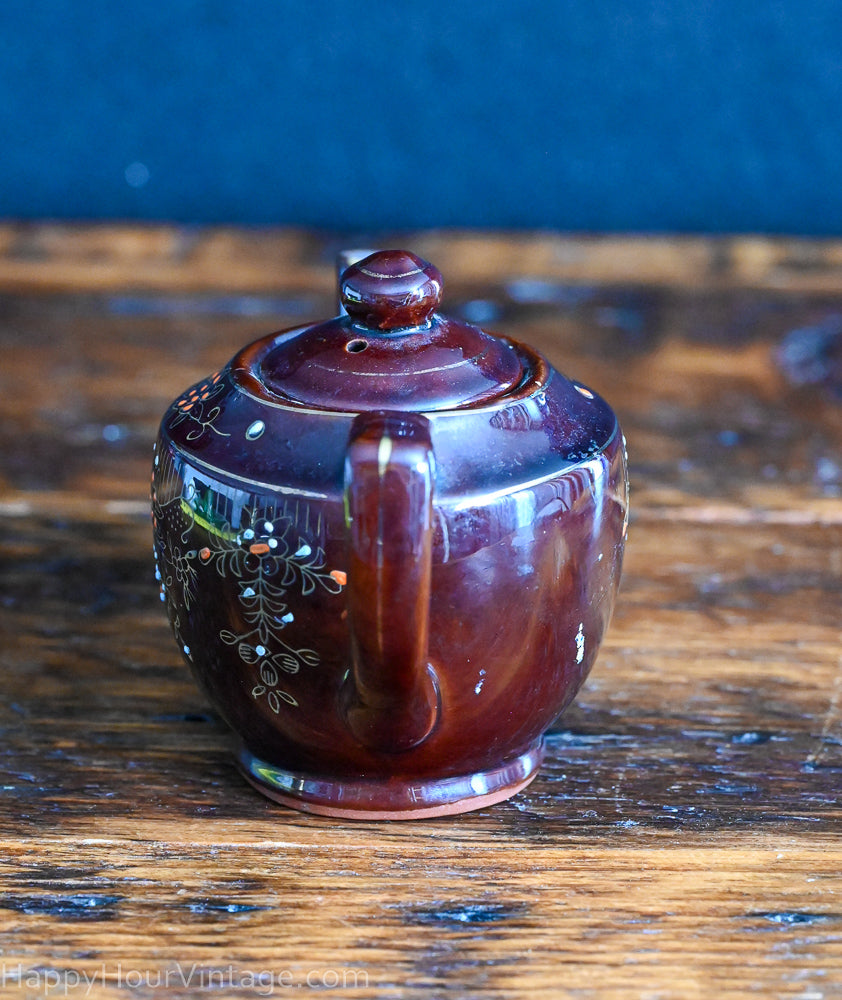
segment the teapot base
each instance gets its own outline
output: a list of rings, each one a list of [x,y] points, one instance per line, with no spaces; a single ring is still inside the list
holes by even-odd
[[[342,781],[289,772],[260,760],[242,745],[237,753],[237,764],[244,777],[260,792],[274,801],[297,810],[337,818],[364,820],[410,820],[452,815],[484,808],[505,800],[522,790],[533,780],[544,757],[544,740],[540,738],[524,752],[489,770],[463,776],[413,781],[399,777]]]

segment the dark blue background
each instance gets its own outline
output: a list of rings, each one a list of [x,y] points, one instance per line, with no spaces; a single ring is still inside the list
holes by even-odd
[[[302,224],[353,230],[437,225],[559,228],[582,230],[762,231],[837,234],[842,230],[842,14],[838,0],[692,0],[624,2],[613,0],[451,0],[432,2],[305,0],[118,3],[114,0],[9,0],[0,9],[0,215],[18,217],[169,219],[181,221]]]

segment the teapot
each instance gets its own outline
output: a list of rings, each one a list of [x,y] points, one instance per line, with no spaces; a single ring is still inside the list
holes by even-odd
[[[465,812],[504,800],[530,783],[542,761],[544,734],[586,679],[609,621],[619,583],[628,516],[625,442],[614,412],[594,390],[557,372],[535,349],[438,312],[444,282],[436,267],[407,251],[385,249],[352,264],[340,274],[341,316],[271,334],[241,349],[226,366],[185,391],[164,414],[154,453],[152,500],[156,575],[173,633],[201,688],[237,737],[236,761],[244,777],[272,800],[301,810],[351,819],[407,819]]]

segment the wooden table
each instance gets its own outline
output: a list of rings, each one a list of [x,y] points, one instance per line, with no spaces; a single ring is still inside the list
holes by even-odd
[[[0,225],[0,526],[2,645],[0,849],[0,996],[303,996],[313,989],[345,997],[818,998],[842,997],[842,896],[839,789],[842,772],[842,499],[842,244],[752,239],[622,239],[464,233],[415,233],[363,242],[404,244],[436,262],[445,274],[447,309],[536,344],[560,367],[599,389],[617,408],[630,444],[633,512],[625,574],[614,622],[589,682],[550,737],[547,763],[531,788],[507,803],[463,817],[408,823],[350,823],[297,814],[261,799],[234,772],[224,728],[209,710],[176,652],[153,585],[147,494],[152,439],[164,407],[185,385],[216,369],[248,338],[332,311],[333,255],[352,239],[298,232]]]

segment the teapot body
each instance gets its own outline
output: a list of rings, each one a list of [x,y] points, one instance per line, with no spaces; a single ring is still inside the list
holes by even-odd
[[[420,413],[430,451],[425,597],[422,602],[429,719],[405,745],[361,737],[350,694],[357,645],[419,628],[399,593],[401,575],[413,566],[412,546],[395,562],[386,599],[379,590],[391,556],[375,526],[372,559],[381,582],[368,582],[350,538],[356,472],[348,470],[349,444],[364,413],[265,401],[254,389],[243,360],[246,349],[224,370],[187,391],[166,413],[156,446],[153,491],[155,550],[161,593],[174,634],[199,683],[238,739],[238,764],[248,780],[279,802],[320,813],[363,818],[409,818],[464,811],[506,798],[531,780],[541,760],[543,734],[578,691],[591,666],[610,618],[619,582],[627,523],[627,478],[624,440],[612,411],[590,390],[544,368],[500,403]],[[374,461],[382,475],[389,461],[379,436]],[[392,502],[387,491],[381,495],[380,521]],[[367,697],[376,710],[382,691]]]

